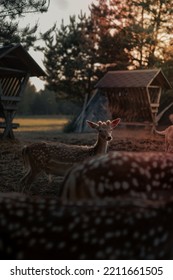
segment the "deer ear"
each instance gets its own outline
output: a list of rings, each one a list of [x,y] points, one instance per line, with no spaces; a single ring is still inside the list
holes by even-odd
[[[88,121],[89,120],[86,121],[89,126],[90,127],[94,129],[97,129],[98,128],[98,124],[94,122]]]
[[[120,123],[121,119],[119,118],[112,120],[111,123],[111,128],[113,129]]]

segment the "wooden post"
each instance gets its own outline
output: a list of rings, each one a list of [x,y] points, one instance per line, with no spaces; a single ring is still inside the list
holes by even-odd
[[[13,126],[13,119],[15,115],[17,109],[17,105],[21,98],[26,87],[30,75],[29,73],[25,73],[25,76],[24,76],[22,81],[20,85],[19,83],[19,87],[17,90],[13,88],[13,90],[14,92],[11,92],[10,91],[11,95],[5,95],[1,96],[1,100],[3,103],[3,107],[2,105],[3,111],[3,113],[5,121],[4,126],[4,130],[1,138],[4,139],[8,138],[10,139],[14,139]],[[16,92],[15,93],[14,97],[12,94],[12,93]],[[9,104],[9,102],[11,103],[13,104]],[[18,126],[14,127],[17,128],[17,127]]]
[[[4,131],[2,135],[2,139],[8,138],[10,139],[14,139],[14,135],[12,127],[12,118],[13,120],[12,112],[7,112],[5,115],[5,127]]]
[[[26,76],[25,76],[21,86],[19,90],[19,92],[18,96],[20,96],[20,98],[23,94],[25,89],[30,76],[30,74],[28,73],[26,73]]]
[[[83,130],[84,121],[85,113],[86,108],[89,94],[87,94],[89,93],[85,94],[85,97],[83,107],[80,118],[81,118],[80,121],[79,132],[80,134]]]

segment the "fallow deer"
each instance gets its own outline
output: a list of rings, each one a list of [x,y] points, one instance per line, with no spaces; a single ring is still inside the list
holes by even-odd
[[[91,128],[96,130],[98,134],[97,140],[95,144],[91,146],[69,145],[61,143],[48,143],[44,142],[36,143],[31,144],[23,148],[22,154],[25,165],[27,169],[25,174],[21,180],[21,184],[30,185],[33,181],[37,175],[43,171],[47,174],[53,174],[59,176],[63,176],[67,171],[71,167],[77,162],[81,162],[86,159],[93,156],[101,154],[105,154],[107,152],[108,144],[112,139],[112,132],[115,127],[120,123],[120,117],[111,121],[109,119],[105,122],[100,121],[96,123],[97,122],[86,121]]]
[[[75,166],[69,170],[64,179],[64,181],[61,187],[60,194],[61,199],[65,201],[73,201],[71,202],[79,201],[105,199],[113,199],[120,195],[130,195],[138,194],[143,195],[146,197],[151,197],[154,190],[154,196],[156,195],[155,190],[164,191],[166,190],[173,191],[173,158],[171,153],[153,152],[124,152],[118,151],[96,157],[87,160],[80,164]]]
[[[0,193],[0,258],[4,260],[8,259],[19,260],[27,260],[32,259],[45,260],[50,259],[61,260],[78,259],[76,260],[100,259],[115,260],[123,259],[127,260],[172,259],[173,235],[173,198],[169,195],[163,197],[163,201],[149,201],[141,198],[137,206],[133,198],[124,205],[124,197],[117,203],[101,205],[96,203],[83,207],[83,205],[73,205],[63,206],[58,199],[36,198],[19,194]],[[21,267],[20,271],[27,269]]]
[[[164,130],[162,131],[155,130],[155,134],[156,133],[160,135],[165,136],[165,150],[166,152],[171,151],[171,147],[173,147],[173,125],[170,126]]]

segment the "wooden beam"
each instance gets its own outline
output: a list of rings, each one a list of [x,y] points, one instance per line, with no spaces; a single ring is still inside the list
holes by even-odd
[[[11,124],[13,129],[16,129],[20,126],[19,123],[13,123]],[[0,128],[6,128],[6,123],[4,122],[0,122]]]
[[[160,106],[160,101],[162,89],[160,86],[159,91],[157,101],[159,104]]]
[[[124,121],[120,123],[120,126],[140,126],[138,127],[152,126],[152,123],[150,122],[146,122],[148,121],[144,122],[146,121],[142,122],[130,122],[132,121],[128,122],[124,122]]]
[[[16,69],[3,67],[0,67],[0,77],[3,72],[5,74],[2,76],[7,75],[7,71],[8,72],[12,74],[19,74],[26,75],[26,71],[24,71],[20,69]]]
[[[30,75],[30,73],[26,73],[23,81],[22,82],[21,86],[19,90],[18,95],[19,96],[21,97],[23,94],[28,82]]]
[[[15,87],[16,83],[19,84],[19,79],[18,79],[15,77],[10,77],[9,79],[9,76],[6,80],[6,83],[3,82],[2,87],[3,91],[3,95],[6,96],[10,96],[14,95]]]
[[[5,124],[4,130],[1,137],[2,139],[11,138],[9,139],[14,139],[13,127],[12,123],[13,117],[13,111],[7,111],[9,112],[4,112]]]
[[[159,89],[161,87],[159,86],[150,85],[150,86],[147,87],[150,88],[154,88]]]
[[[167,110],[172,106],[173,106],[173,102],[171,103],[159,113],[156,117],[156,121],[158,124],[159,121]]]
[[[16,111],[17,109],[17,105],[3,105],[4,110],[11,111]]]
[[[155,123],[155,117],[153,113],[152,114],[151,106],[151,102],[150,95],[148,87],[146,87],[147,95],[150,108],[151,115],[153,123],[154,125]]]
[[[18,102],[22,99],[20,97],[16,96],[1,96],[0,99],[2,101],[16,101]]]

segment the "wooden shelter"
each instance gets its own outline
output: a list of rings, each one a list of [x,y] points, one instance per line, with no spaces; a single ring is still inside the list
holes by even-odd
[[[13,128],[16,128],[20,125],[13,123],[13,119],[17,110],[20,101],[28,81],[29,77],[35,76],[39,77],[40,76],[45,76],[45,73],[35,61],[28,53],[20,43],[16,45],[10,45],[0,48],[0,117],[2,121],[0,123],[0,127],[3,131],[1,137],[4,138],[14,138]]]
[[[171,88],[170,84],[164,75],[161,69],[152,69],[148,70],[138,70],[116,71],[108,71],[103,77],[96,85],[96,87],[101,94],[105,94],[108,99],[109,108],[114,118],[116,116],[121,117],[122,122],[130,124],[145,123],[149,123],[153,126],[157,125],[156,124],[156,117],[158,109],[160,102],[160,97],[163,90],[166,90]]]

